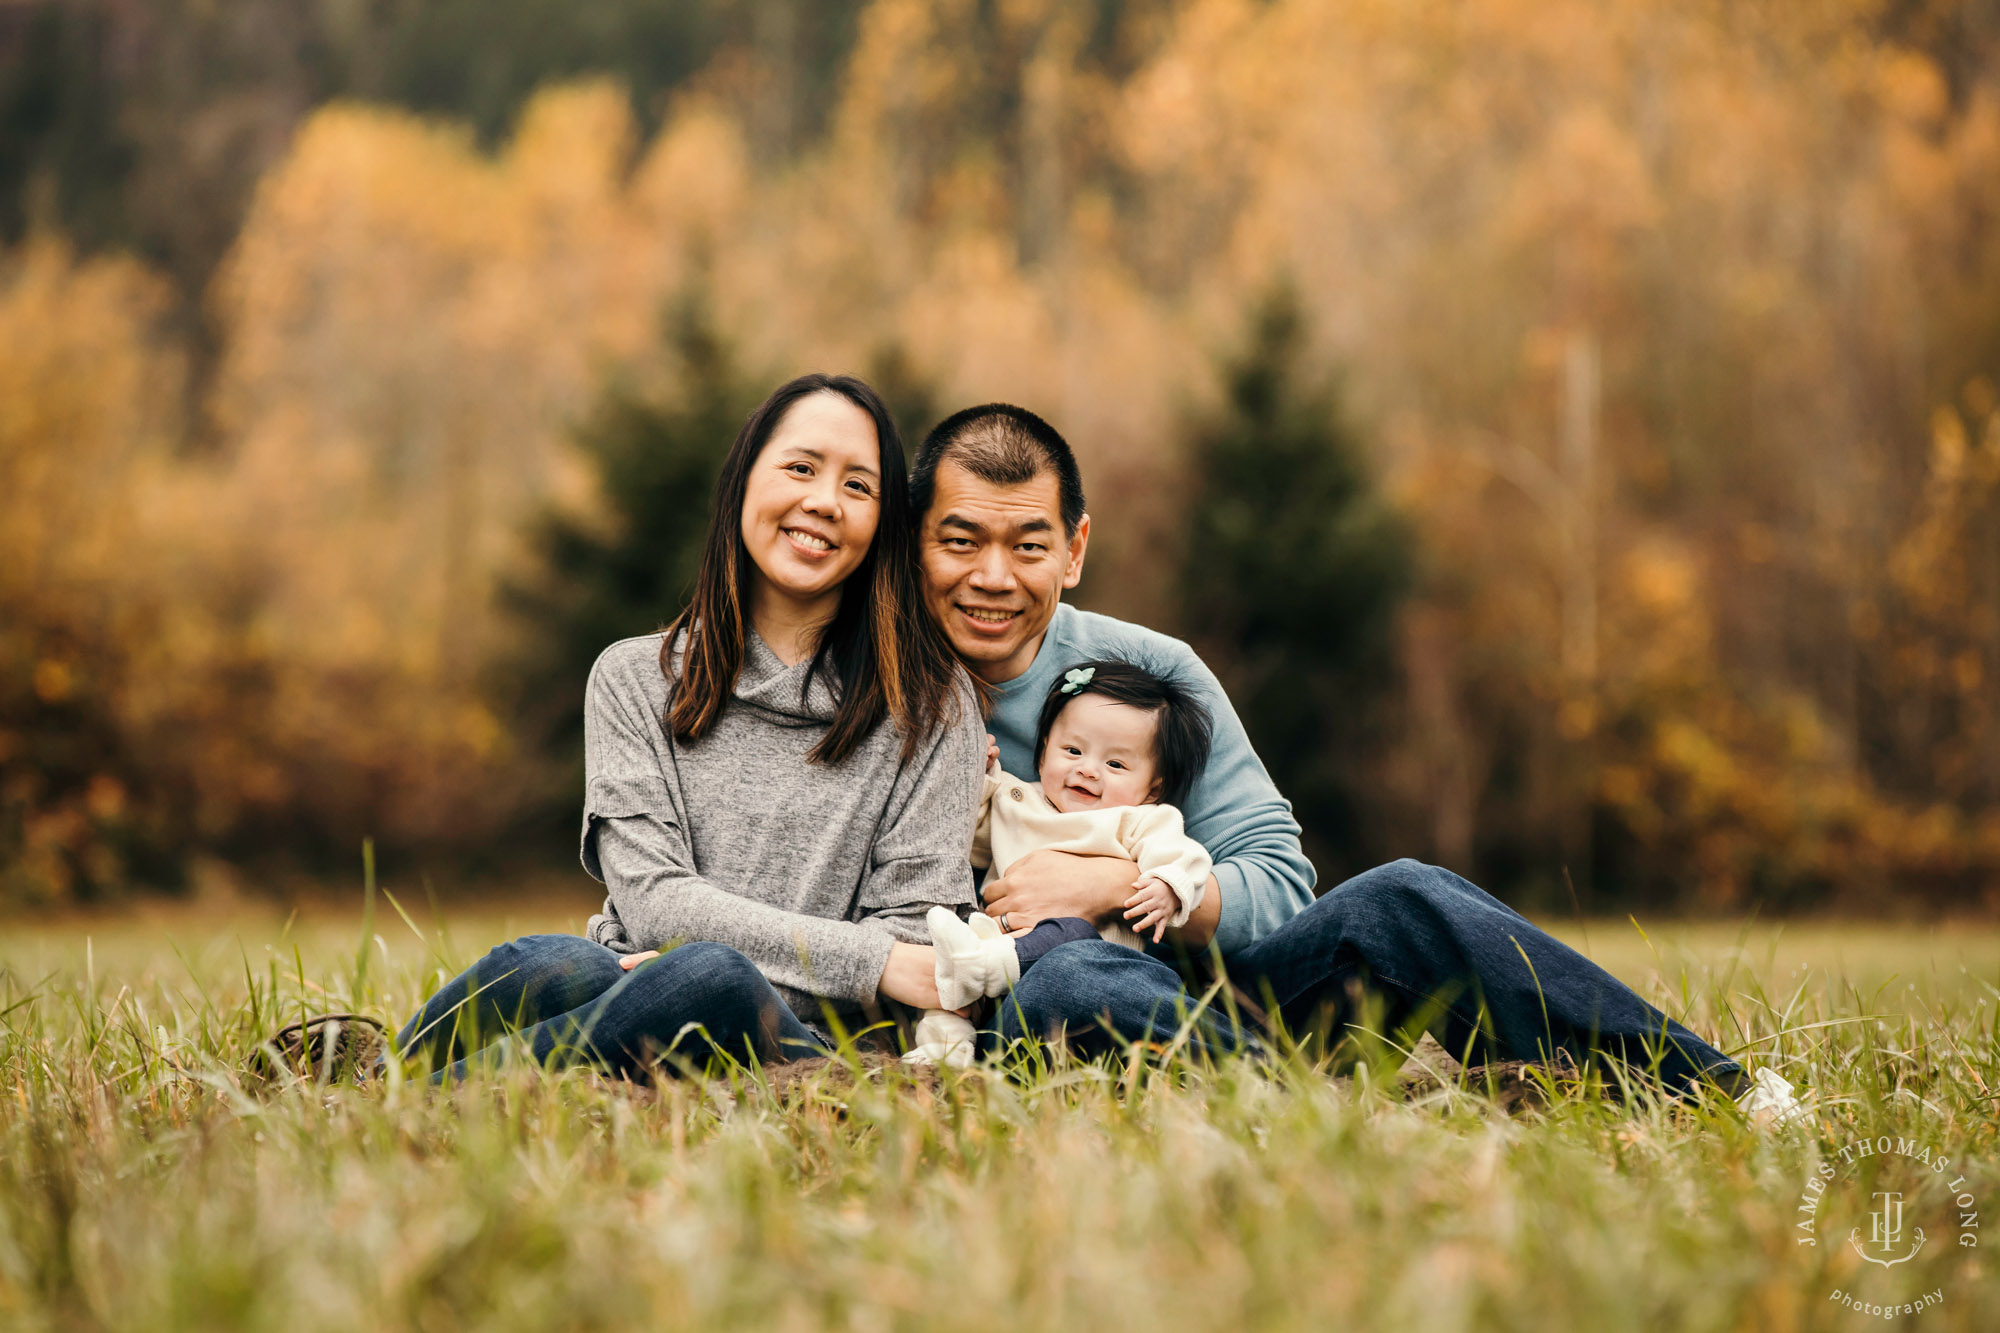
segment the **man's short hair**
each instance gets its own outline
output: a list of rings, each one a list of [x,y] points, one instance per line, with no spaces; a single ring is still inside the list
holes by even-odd
[[[1083,488],[1074,456],[1065,439],[1041,417],[1020,407],[1000,402],[962,409],[931,429],[917,452],[910,479],[913,512],[921,523],[934,498],[937,468],[948,462],[962,467],[979,479],[1000,487],[1024,484],[1049,471],[1057,478],[1061,516],[1067,535],[1073,538],[1086,512]]]

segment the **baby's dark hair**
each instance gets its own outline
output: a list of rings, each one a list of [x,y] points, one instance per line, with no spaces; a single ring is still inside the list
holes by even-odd
[[[1086,695],[1101,695],[1113,701],[1157,713],[1153,752],[1162,804],[1181,806],[1206,764],[1211,744],[1212,723],[1209,711],[1183,684],[1128,661],[1109,659],[1078,663],[1050,692],[1040,713],[1034,752],[1038,768],[1055,721],[1069,703]],[[1084,670],[1090,673],[1086,682],[1072,688],[1068,681]]]

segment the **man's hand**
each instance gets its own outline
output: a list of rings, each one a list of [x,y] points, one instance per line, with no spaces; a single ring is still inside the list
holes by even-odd
[[[1004,912],[1010,932],[1046,920],[1064,917],[1083,918],[1100,927],[1117,917],[1130,894],[1139,870],[1135,862],[1118,857],[1089,856],[1042,849],[1027,854],[1014,863],[1005,876],[986,885],[984,911],[997,920]]]
[[[1059,917],[1081,917],[1100,927],[1119,918],[1131,893],[1138,866],[1130,861],[1112,857],[1082,856],[1043,849],[1022,857],[1004,878],[986,885],[984,910],[997,919],[1002,912],[1008,913],[1007,930],[1017,936],[1041,920]],[[1196,954],[1206,950],[1220,921],[1220,889],[1214,874],[1207,880],[1203,896],[1182,926],[1168,929],[1165,936]]]

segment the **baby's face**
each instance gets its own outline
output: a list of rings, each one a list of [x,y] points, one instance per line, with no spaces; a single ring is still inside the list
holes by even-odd
[[[1085,695],[1068,704],[1054,721],[1041,761],[1040,778],[1043,791],[1062,812],[1151,804],[1157,796],[1154,755],[1156,714],[1097,695]]]

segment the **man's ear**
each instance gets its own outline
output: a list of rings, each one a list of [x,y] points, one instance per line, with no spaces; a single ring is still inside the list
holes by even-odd
[[[1086,514],[1081,517],[1074,535],[1070,538],[1068,546],[1069,565],[1062,584],[1063,588],[1070,589],[1076,587],[1082,575],[1090,529],[1090,516]]]

